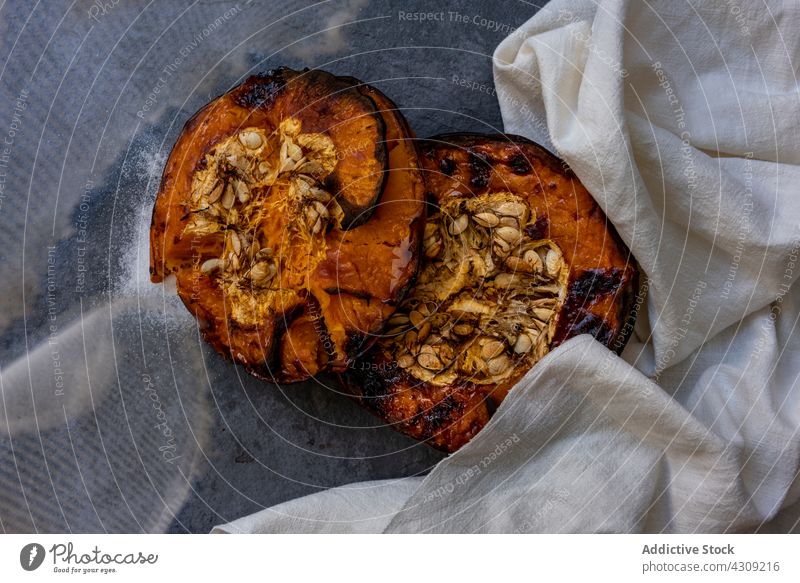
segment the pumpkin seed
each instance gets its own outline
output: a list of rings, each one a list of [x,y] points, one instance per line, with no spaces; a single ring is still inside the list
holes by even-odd
[[[250,269],[250,277],[253,281],[258,282],[272,278],[275,274],[276,270],[275,266],[265,261],[261,261],[253,265]]]
[[[396,326],[406,324],[409,322],[409,316],[403,313],[396,313],[388,320],[388,324],[392,326]]]
[[[404,343],[407,349],[411,351],[416,348],[417,340],[417,333],[413,330],[406,333],[404,337]]]
[[[526,334],[520,334],[517,338],[514,344],[514,352],[517,354],[527,354],[531,349],[533,345],[531,338]]]
[[[205,274],[211,273],[217,270],[222,268],[224,265],[224,260],[217,258],[212,258],[214,259],[209,259],[203,262],[201,266],[201,272]]]
[[[239,134],[239,140],[243,146],[249,149],[257,149],[261,146],[263,142],[261,136],[257,132],[253,131],[246,131]]]
[[[450,234],[455,236],[459,235],[465,231],[469,223],[469,219],[467,215],[462,215],[453,220],[449,228]]]
[[[528,211],[527,207],[524,204],[515,202],[504,202],[494,207],[497,214],[518,218],[526,217]]]
[[[473,216],[473,220],[478,224],[483,227],[490,228],[497,226],[499,224],[500,220],[495,214],[486,212],[482,212]]]
[[[221,203],[224,208],[228,210],[232,208],[236,198],[234,190],[231,184],[227,183],[225,187],[224,192]]]
[[[489,340],[484,343],[481,349],[481,354],[482,358],[487,359],[491,359],[499,355],[503,352],[505,348],[505,344],[498,340]]]
[[[545,264],[547,269],[548,274],[553,277],[557,275],[561,268],[562,263],[561,258],[561,253],[552,248],[548,250],[545,260]]]
[[[411,367],[415,363],[415,359],[409,354],[404,354],[398,358],[397,363],[399,367],[405,369]]]
[[[431,330],[431,322],[427,321],[423,323],[418,332],[418,341],[421,342],[425,340],[428,336]]]
[[[241,180],[237,180],[234,187],[238,199],[240,203],[245,203],[249,200],[250,196],[250,192],[245,182]]]
[[[409,314],[409,318],[412,324],[415,328],[419,328],[425,320],[425,316],[420,312],[416,310],[414,310]]]
[[[441,370],[443,367],[441,360],[434,354],[427,352],[421,352],[417,358],[419,365],[428,370],[437,371]]]
[[[510,367],[510,361],[505,355],[501,355],[488,361],[487,366],[488,373],[492,376],[498,376],[506,372]]]
[[[230,244],[235,254],[238,255],[240,254],[242,246],[241,245],[241,241],[238,236],[236,232],[232,230],[229,230],[228,233]]]
[[[460,336],[466,336],[472,333],[474,329],[473,325],[467,324],[457,324],[452,329],[454,333]]]
[[[536,272],[541,271],[542,267],[542,262],[538,254],[533,250],[529,250],[525,252],[523,258],[524,262],[530,267],[532,271]]]
[[[212,189],[209,195],[208,199],[210,204],[216,203],[221,197],[225,187],[225,184],[221,181],[217,181],[216,185]]]
[[[520,240],[521,234],[519,230],[513,227],[502,226],[504,227],[499,227],[494,231],[495,235],[506,242],[511,244],[515,243]]]

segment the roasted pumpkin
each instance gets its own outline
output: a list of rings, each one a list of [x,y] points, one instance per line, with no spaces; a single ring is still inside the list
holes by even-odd
[[[447,452],[456,451],[485,425],[508,391],[547,351],[573,336],[587,332],[606,345],[620,351],[623,347],[638,274],[631,256],[592,197],[565,164],[545,150],[522,137],[454,134],[429,138],[420,148],[423,169],[435,209],[429,212],[424,233],[423,258],[416,284],[391,318],[381,340],[341,378],[350,394],[392,426]]]
[[[151,228],[151,278],[155,283],[174,273],[180,298],[197,318],[204,336],[215,348],[259,376],[276,382],[296,382],[325,370],[340,371],[374,341],[416,274],[421,231],[424,220],[424,186],[410,129],[394,104],[373,87],[317,70],[298,72],[283,68],[252,77],[206,106],[187,122],[168,159],[155,204]]]

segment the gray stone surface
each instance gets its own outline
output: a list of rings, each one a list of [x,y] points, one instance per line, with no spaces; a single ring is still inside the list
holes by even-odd
[[[277,388],[255,381],[206,348],[185,316],[168,322],[174,302],[154,291],[140,271],[146,264],[146,224],[163,162],[185,121],[201,106],[252,73],[280,65],[321,68],[357,77],[378,87],[397,102],[419,136],[455,131],[502,131],[502,124],[492,84],[491,53],[501,39],[535,13],[537,5],[515,0],[425,2],[346,0],[326,2],[195,2],[93,1],[33,3],[15,0],[0,6],[0,175],[0,280],[0,374],[21,366],[33,380],[41,362],[28,356],[47,341],[55,317],[61,334],[95,309],[101,314],[108,303],[133,302],[139,328],[109,311],[110,339],[82,356],[87,362],[111,345],[112,382],[79,361],[62,363],[68,372],[86,370],[86,378],[67,387],[73,396],[109,388],[109,398],[92,404],[90,417],[67,421],[39,430],[38,441],[9,428],[0,431],[1,460],[0,524],[4,530],[208,531],[212,525],[321,489],[357,481],[423,474],[442,456],[392,431],[324,383]],[[194,455],[188,465],[151,465],[137,422],[149,409],[137,405],[143,370],[152,372],[166,352],[170,355],[160,395],[170,421]],[[46,381],[30,380],[32,394],[41,388],[61,405],[62,394],[40,384],[58,382],[49,375]],[[111,457],[105,445],[115,439],[128,441]],[[47,294],[48,258],[52,261],[53,294]],[[166,483],[179,484],[180,495],[165,495]],[[143,520],[147,506],[156,507],[157,520]],[[24,506],[32,500],[40,500],[39,509]],[[162,326],[147,320],[154,311]]]

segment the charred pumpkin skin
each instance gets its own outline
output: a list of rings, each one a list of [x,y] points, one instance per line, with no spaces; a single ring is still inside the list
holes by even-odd
[[[587,333],[619,353],[625,344],[638,276],[632,257],[595,201],[563,162],[533,142],[517,136],[467,134],[450,134],[433,137],[420,144],[422,165],[429,191],[437,205],[445,205],[449,199],[478,197],[490,192],[505,191],[524,197],[537,218],[527,234],[535,239],[550,239],[560,247],[568,272],[564,297],[556,315],[550,346],[554,347],[577,335]],[[420,380],[398,365],[391,352],[393,339],[383,338],[365,355],[357,366],[340,377],[345,387],[360,403],[398,430],[446,452],[456,451],[482,428],[513,385],[523,376],[527,369],[518,370],[510,377],[497,384],[478,385],[463,379],[443,387]]]
[[[175,273],[179,296],[197,319],[205,339],[220,353],[230,357],[255,375],[274,382],[295,382],[327,370],[342,370],[375,339],[416,272],[420,232],[424,222],[424,187],[412,135],[404,119],[381,93],[350,78],[339,78],[320,71],[296,72],[283,68],[252,78],[205,106],[187,122],[167,161],[153,213],[151,228],[151,279],[156,283]],[[307,273],[286,277],[293,265],[285,265],[274,281],[303,281],[282,293],[274,308],[254,321],[242,322],[235,317],[237,307],[225,293],[214,274],[203,271],[204,262],[219,256],[225,246],[225,234],[184,235],[193,215],[190,202],[195,174],[204,169],[215,149],[246,128],[256,128],[270,135],[287,119],[300,121],[303,131],[326,136],[336,148],[336,166],[323,183],[345,214],[340,226],[330,225],[319,234],[324,252],[320,260],[305,266]]]

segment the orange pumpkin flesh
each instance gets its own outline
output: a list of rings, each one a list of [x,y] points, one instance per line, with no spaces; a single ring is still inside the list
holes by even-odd
[[[589,333],[606,345],[620,351],[625,342],[624,330],[633,299],[637,273],[630,254],[588,192],[562,162],[530,141],[512,136],[490,136],[475,134],[450,134],[425,140],[419,148],[427,185],[437,208],[428,215],[420,272],[417,281],[388,323],[384,336],[342,380],[347,390],[369,409],[397,429],[447,452],[456,451],[482,428],[513,385],[550,349],[576,334]]]
[[[282,69],[251,78],[203,108],[187,123],[168,160],[153,213],[151,232],[151,276],[154,282],[175,273],[179,295],[198,320],[205,338],[221,353],[228,355],[258,376],[280,382],[298,381],[326,370],[342,370],[380,331],[415,274],[423,207],[424,189],[410,132],[394,106],[376,90],[320,71],[297,72]]]

